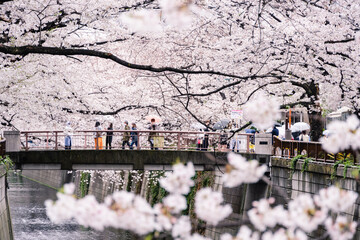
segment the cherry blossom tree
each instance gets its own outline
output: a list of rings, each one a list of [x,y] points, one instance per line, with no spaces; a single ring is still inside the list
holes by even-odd
[[[313,116],[313,129],[319,129],[319,117],[323,109],[331,110],[343,105],[350,106],[359,117],[359,50],[356,46],[360,42],[359,25],[360,4],[349,0],[319,1],[306,0],[292,1],[222,1],[218,0],[156,1],[151,0],[105,1],[100,4],[96,1],[41,1],[29,3],[25,1],[14,0],[1,2],[0,15],[1,32],[0,39],[2,90],[0,103],[3,114],[2,125],[14,125],[25,129],[44,126],[56,128],[70,117],[82,127],[98,117],[109,115],[138,121],[150,111],[159,114],[172,126],[186,127],[190,117],[201,121],[211,118],[215,120],[228,117],[230,110],[239,108],[260,94],[274,95],[283,107],[301,105],[307,107]],[[34,122],[33,115],[39,123]]]

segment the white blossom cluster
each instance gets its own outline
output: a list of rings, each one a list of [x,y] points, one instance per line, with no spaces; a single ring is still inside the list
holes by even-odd
[[[348,118],[346,122],[342,121],[335,121],[330,123],[327,128],[330,132],[330,135],[321,139],[323,149],[331,153],[336,153],[350,148],[354,150],[360,149],[360,121],[354,114]]]
[[[173,167],[173,173],[167,172],[164,178],[160,179],[160,185],[166,190],[171,193],[176,194],[188,194],[190,190],[190,187],[194,186],[194,182],[191,178],[195,175],[195,170],[193,165],[191,161],[186,166],[182,164],[175,164]]]
[[[263,199],[253,202],[254,207],[248,211],[249,218],[252,224],[259,232],[263,232],[262,239],[307,239],[306,234],[317,230],[320,225],[325,225],[332,239],[352,239],[356,229],[356,222],[353,222],[341,214],[354,204],[358,196],[358,193],[350,192],[333,186],[326,189],[322,189],[319,194],[312,197],[306,194],[299,195],[293,200],[289,202],[287,211],[281,204],[275,207],[270,206],[274,203],[274,199]],[[270,231],[277,226],[285,227],[285,229],[281,228],[275,232]],[[338,215],[335,221],[329,213],[336,213]],[[247,231],[246,236],[250,235]],[[287,236],[290,238],[283,238]]]
[[[94,196],[89,195],[78,200],[72,195],[75,189],[74,183],[65,185],[63,191],[57,193],[58,200],[54,202],[50,200],[45,201],[47,213],[52,222],[60,223],[73,218],[81,225],[99,230],[110,227],[129,230],[139,235],[145,235],[154,231],[167,233],[176,239],[207,239],[199,234],[191,234],[192,230],[190,216],[182,216],[181,212],[187,208],[187,201],[184,195],[189,193],[191,187],[195,185],[192,178],[195,174],[194,166],[190,161],[186,166],[180,163],[173,166],[173,172],[166,173],[166,177],[161,179],[160,184],[170,193],[161,202],[152,207],[142,198],[130,192],[123,191],[115,192],[110,196],[106,197],[104,203],[98,203]],[[311,233],[321,226],[325,226],[331,239],[342,240],[352,239],[355,233],[357,224],[343,214],[351,208],[357,199],[359,194],[333,186],[321,190],[314,196],[303,194],[290,201],[286,210],[282,205],[272,207],[275,198],[263,199],[253,202],[253,208],[248,211],[248,216],[253,228],[241,225],[235,238],[229,234],[223,234],[220,239],[225,240],[235,239],[262,240],[280,239],[289,240],[303,240],[308,239],[306,234]],[[232,213],[231,205],[223,204],[223,195],[219,192],[215,192],[209,188],[203,188],[198,191],[195,197],[195,212],[197,217],[214,226]],[[229,154],[228,158],[232,168],[240,172],[230,177],[231,182],[235,182],[236,177],[243,178],[241,174],[247,175],[250,181],[241,180],[242,183],[249,183],[259,179],[267,168],[256,171],[250,170],[248,174],[245,170],[240,171],[237,163],[244,160],[236,154]],[[230,185],[235,186],[241,184],[237,182]],[[228,176],[225,182],[230,180]]]
[[[257,127],[261,129],[266,129],[272,126],[273,126],[274,122],[280,118],[280,114],[279,109],[280,105],[276,98],[270,98],[263,95],[259,95],[253,100],[247,103],[244,108],[244,114],[245,118],[249,120]]]
[[[227,217],[232,213],[232,209],[229,204],[225,205],[221,205],[223,202],[223,197],[221,193],[212,191],[210,188],[203,188],[197,192],[195,199],[195,210],[197,217],[208,222],[213,225],[217,225],[219,222]]]
[[[47,200],[45,203],[47,214],[51,220],[56,223],[61,223],[73,218],[81,225],[99,230],[110,227],[129,230],[139,235],[144,235],[156,231],[169,231],[174,238],[187,239],[205,239],[201,236],[196,234],[191,235],[191,225],[189,216],[181,216],[181,211],[187,208],[186,198],[182,195],[189,193],[190,189],[194,184],[192,178],[195,174],[194,166],[191,162],[186,166],[179,164],[174,165],[172,173],[168,173],[166,178],[161,179],[160,183],[170,194],[164,198],[162,203],[158,203],[153,208],[145,199],[130,192],[122,191],[115,192],[111,195],[106,197],[104,203],[98,203],[93,195],[88,195],[81,199],[76,199],[73,195],[76,186],[72,183],[64,185],[64,191],[57,193],[58,201]],[[220,195],[216,195],[214,199],[218,199]],[[230,214],[231,208],[226,211]],[[210,197],[208,201],[213,202]]]
[[[228,155],[228,160],[229,164],[226,167],[226,171],[223,177],[224,187],[235,187],[243,183],[254,183],[258,181],[263,176],[267,169],[266,165],[259,166],[259,162],[255,160],[248,161],[243,157],[240,154],[230,153]]]

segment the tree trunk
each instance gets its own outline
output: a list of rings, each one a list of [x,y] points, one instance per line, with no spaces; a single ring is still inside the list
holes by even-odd
[[[310,132],[311,141],[319,141],[319,140],[322,135],[323,130],[324,126],[324,119],[321,114],[321,110],[320,112],[313,112],[309,113],[309,120],[311,129]]]

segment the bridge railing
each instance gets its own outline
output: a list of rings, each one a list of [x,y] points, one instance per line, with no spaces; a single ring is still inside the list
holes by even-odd
[[[229,151],[226,149],[220,149],[221,135],[219,132],[205,132],[185,131],[133,130],[114,130],[108,131],[104,130],[100,131],[90,130],[85,130],[81,131],[74,131],[70,134],[71,138],[71,149],[106,149],[106,136],[107,132],[112,132],[112,149],[122,149],[122,146],[124,135],[132,133],[137,133],[138,141],[138,146],[133,145],[133,149],[152,149],[149,140],[149,135],[152,135],[154,147],[159,150],[205,150],[207,149],[202,149],[205,141],[208,141],[208,146],[207,150],[215,151]],[[65,142],[66,134],[62,131],[23,131],[21,134],[21,144],[23,150],[58,150],[65,149]],[[239,148],[241,152],[250,152],[250,138],[251,134],[237,134],[236,138],[242,143]],[[101,144],[95,145],[95,140],[96,134],[101,136]],[[126,144],[124,148],[129,149],[129,148]],[[131,145],[131,135],[129,142]]]
[[[319,142],[309,142],[289,140],[282,140],[275,136],[274,139],[274,155],[276,156],[287,157],[291,158],[299,155],[303,155],[309,158],[315,159],[315,161],[334,162],[338,160],[341,160],[345,158],[350,154],[356,163],[356,156],[353,151],[349,150],[335,154],[327,152],[322,148],[322,144]]]

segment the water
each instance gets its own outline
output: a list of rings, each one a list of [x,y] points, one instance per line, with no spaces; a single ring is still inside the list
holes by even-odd
[[[74,239],[79,240],[83,239],[89,240],[96,239],[123,239],[128,238],[125,233],[120,234],[110,230],[106,230],[103,232],[99,232],[79,226],[75,221],[73,221],[60,225],[51,223],[46,214],[44,203],[45,199],[50,199],[55,200],[57,191],[51,188],[38,183],[16,174],[9,174],[8,179],[10,188],[8,191],[8,196],[10,207],[14,236],[15,240],[53,240]]]

